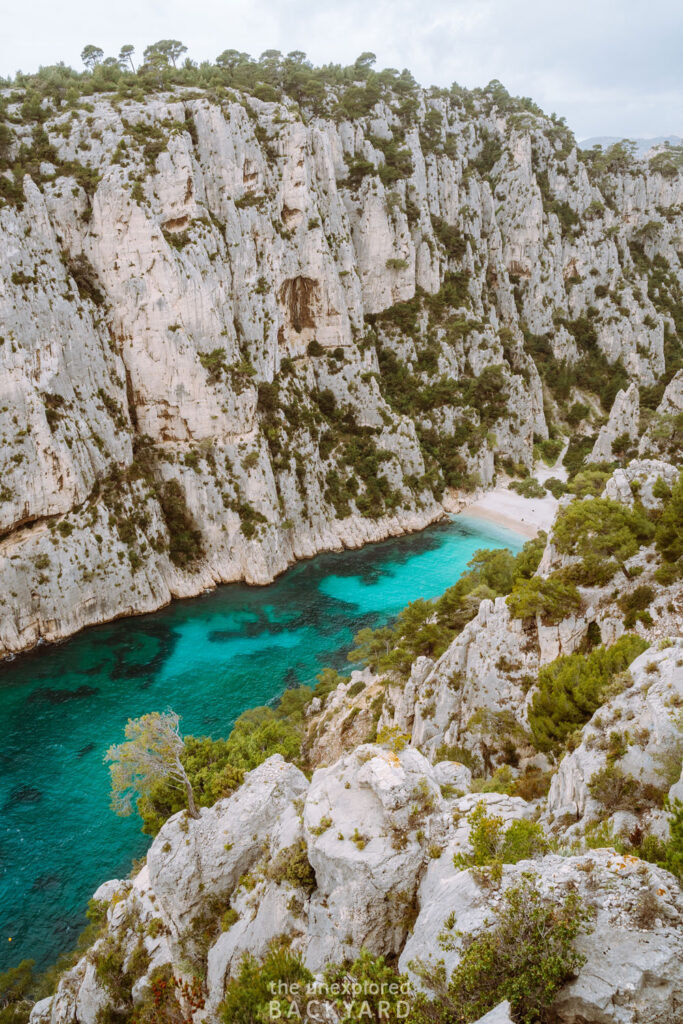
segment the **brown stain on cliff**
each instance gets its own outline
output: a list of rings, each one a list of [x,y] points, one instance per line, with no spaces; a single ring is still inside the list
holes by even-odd
[[[283,281],[278,297],[289,325],[296,333],[301,333],[303,329],[316,327],[315,315],[319,308],[319,284],[314,279],[302,276]]]

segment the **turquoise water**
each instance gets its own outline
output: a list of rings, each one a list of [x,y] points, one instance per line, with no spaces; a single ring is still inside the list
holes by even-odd
[[[83,910],[94,889],[106,878],[128,875],[131,859],[143,855],[150,840],[140,833],[138,818],[120,819],[109,810],[108,772],[101,759],[108,745],[121,740],[127,718],[170,707],[182,715],[182,729],[188,733],[225,737],[236,717],[245,709],[274,700],[288,687],[314,682],[316,674],[327,664],[344,671],[350,641],[359,628],[383,624],[412,599],[437,597],[460,576],[476,548],[506,546],[518,551],[524,539],[508,531],[460,517],[455,521],[352,552],[323,555],[293,568],[267,588],[227,585],[199,598],[178,602],[159,612],[89,629],[61,645],[45,647],[0,666],[0,720],[4,726],[0,755],[0,971],[28,955],[44,966],[73,944],[85,921]]]

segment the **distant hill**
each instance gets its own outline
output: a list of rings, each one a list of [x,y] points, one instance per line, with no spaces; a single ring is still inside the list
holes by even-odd
[[[680,145],[683,141],[680,136],[671,135],[669,136],[661,136],[649,138],[638,138],[629,140],[635,142],[638,154],[643,154],[655,146],[661,145],[668,142],[672,145]],[[601,137],[593,137],[582,140],[578,143],[581,148],[586,150],[590,149],[596,145],[600,145],[605,148],[623,140],[626,137],[608,136]]]

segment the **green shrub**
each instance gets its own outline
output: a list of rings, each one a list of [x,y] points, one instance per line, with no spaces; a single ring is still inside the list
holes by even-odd
[[[651,542],[655,531],[651,518],[641,506],[636,505],[632,509],[618,502],[603,498],[594,498],[573,502],[560,512],[553,529],[553,540],[559,553],[608,561],[615,560],[621,565],[636,553],[642,545]]]
[[[620,810],[638,811],[662,804],[664,792],[651,785],[641,783],[629,774],[625,774],[619,766],[611,760],[604,767],[592,775],[588,787],[592,797],[600,802],[610,814]]]
[[[546,494],[546,487],[531,477],[524,480],[518,481],[512,481],[509,485],[509,489],[514,491],[522,496],[526,498],[543,498]]]
[[[470,828],[469,840],[472,847],[472,854],[455,854],[453,860],[456,869],[464,869],[472,867],[481,868],[499,865],[507,863],[514,864],[523,859],[529,859],[545,854],[548,850],[548,843],[539,824],[522,819],[513,822],[504,830],[504,818],[487,815],[485,802],[480,801],[468,816]]]
[[[576,426],[590,414],[590,407],[583,403],[575,402],[569,409],[566,415],[566,419],[570,426]]]
[[[640,637],[630,634],[623,636],[609,647],[601,646],[586,654],[577,653],[561,657],[540,669],[537,690],[533,697],[528,714],[533,739],[539,749],[546,751],[559,749],[571,733],[584,725],[610,694],[616,677],[626,669],[648,646]]]
[[[456,853],[453,857],[453,862],[456,870],[466,869],[473,866],[480,867],[488,866],[498,859],[498,855],[502,842],[504,819],[498,816],[488,816],[485,803],[481,800],[468,815],[468,821],[470,829],[469,840],[472,850],[471,854]]]
[[[459,228],[451,225],[441,218],[433,215],[432,220],[435,235],[444,247],[448,256],[455,259],[460,259],[465,255],[467,248],[466,240]]]
[[[360,185],[365,177],[369,175],[374,175],[378,173],[377,169],[372,162],[362,159],[353,159],[349,161],[345,182],[350,188],[357,189]]]
[[[330,964],[325,967],[324,980],[328,991],[341,993],[332,997],[331,1003],[339,1012],[339,1021],[354,1021],[383,1022],[394,1024],[411,1019],[405,1016],[412,988],[407,978],[399,974],[388,964],[383,956],[375,957],[365,947],[351,964]],[[353,996],[354,984],[358,987],[354,990],[360,993],[357,997]]]
[[[410,966],[437,995],[437,999],[427,1006],[418,1004],[420,1022],[432,1021],[441,1024],[469,1024],[506,999],[510,1001],[514,1018],[522,1024],[535,1024],[546,1019],[546,1013],[560,988],[580,970],[586,959],[574,949],[574,941],[581,932],[588,930],[590,917],[577,891],[570,890],[563,895],[546,896],[541,893],[536,876],[526,875],[517,886],[507,888],[495,919],[479,934],[464,933],[459,940],[464,953],[446,985],[442,972],[433,972],[419,964]]]
[[[308,859],[306,842],[302,839],[293,845],[280,851],[273,862],[268,867],[266,873],[268,878],[278,883],[286,882],[294,887],[302,889],[308,896],[314,891],[317,885],[314,871]]]
[[[594,438],[579,435],[575,435],[570,438],[568,447],[563,460],[566,469],[570,480],[580,471],[584,464],[586,458],[592,449],[594,442]]]
[[[247,771],[256,767],[273,754],[280,753],[286,760],[295,760],[300,755],[301,741],[301,733],[299,728],[285,717],[280,717],[272,708],[262,707],[248,710],[238,717],[228,739],[227,743],[230,760],[234,766]]]
[[[266,200],[265,196],[248,192],[234,200],[234,204],[237,210],[252,208],[250,207],[261,207],[265,204]]]
[[[525,768],[524,772],[516,777],[511,792],[513,796],[518,796],[527,801],[531,801],[547,795],[552,777],[552,771],[545,771],[529,765]]]
[[[84,253],[79,256],[67,259],[66,263],[68,271],[76,284],[80,297],[91,301],[97,306],[104,306],[106,299],[99,286],[99,282],[96,271]]]
[[[522,860],[531,859],[543,855],[548,852],[548,843],[544,835],[542,827],[538,823],[520,819],[511,823],[504,834],[500,857],[503,863],[515,864]]]
[[[165,482],[158,492],[158,499],[169,536],[169,557],[174,564],[182,568],[188,568],[203,555],[201,534],[192,520],[188,510],[184,491],[177,480],[172,479]]]
[[[665,561],[669,563],[675,563],[683,558],[683,474],[682,472],[672,489],[671,496],[665,505],[660,518],[656,526],[655,541],[657,549]]]
[[[317,697],[324,703],[327,696],[336,689],[338,685],[348,682],[350,677],[341,675],[337,670],[326,667],[316,677],[316,685],[312,692],[311,697]]]
[[[208,353],[199,353],[199,359],[202,366],[207,370],[209,383],[214,383],[221,379],[227,370],[227,360],[225,348],[217,348]]]
[[[15,967],[0,974],[0,1024],[24,1024],[28,1021],[33,1003],[32,996],[35,984],[33,969],[35,965],[35,960],[24,959]]]
[[[571,492],[578,498],[583,498],[590,495],[598,496],[603,492],[605,484],[612,474],[612,469],[602,468],[593,465],[577,473],[572,480],[570,488]]]
[[[489,133],[486,129],[481,129],[482,146],[478,156],[471,161],[470,166],[476,170],[481,176],[485,177],[490,174],[494,166],[502,156],[502,146],[498,139],[493,135]]]
[[[657,582],[664,586],[670,586],[678,580],[683,578],[683,558],[676,563],[664,563],[655,570],[654,577]]]
[[[556,462],[565,444],[564,437],[542,439],[535,445],[540,455],[547,464],[551,466]]]
[[[239,919],[239,913],[234,908],[230,907],[225,911],[221,917],[221,930],[224,932],[229,930]]]
[[[249,954],[244,955],[237,975],[229,980],[219,1012],[224,1024],[265,1024],[269,1019],[269,1008],[277,1003],[282,1020],[293,1019],[301,1020],[306,1018],[306,988],[313,980],[313,975],[303,964],[301,956],[292,952],[284,939],[274,941],[262,962]]]
[[[606,586],[612,579],[619,568],[616,561],[607,559],[603,556],[593,552],[588,552],[581,561],[573,564],[564,570],[566,578],[580,586],[592,587],[597,586]]]
[[[547,624],[556,624],[579,610],[581,606],[581,599],[576,586],[563,575],[556,573],[546,578],[535,576],[527,580],[518,580],[506,601],[513,617],[526,619],[538,616]]]
[[[496,769],[493,775],[476,788],[477,792],[485,793],[494,792],[507,794],[511,793],[514,787],[514,778],[510,767],[507,763]]]
[[[644,585],[640,585],[631,592],[624,595],[618,599],[618,605],[625,614],[624,625],[626,629],[631,629],[637,620],[642,618],[642,613],[648,608],[654,597],[654,592],[651,586]]]
[[[567,492],[567,484],[563,481],[555,477],[551,477],[545,481],[545,488],[558,500],[563,494]]]
[[[122,945],[112,936],[108,936],[93,955],[93,961],[97,978],[100,985],[106,989],[115,1004],[130,1003],[132,986],[135,980],[132,973],[124,967],[126,955]]]
[[[667,843],[663,866],[683,882],[683,802],[677,799],[672,804],[668,804],[667,808],[671,812],[669,818],[669,833],[670,837]]]

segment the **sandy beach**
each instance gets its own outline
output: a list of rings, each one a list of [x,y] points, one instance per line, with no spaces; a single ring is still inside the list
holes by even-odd
[[[473,518],[483,519],[519,533],[526,537],[533,538],[542,530],[549,531],[558,506],[558,501],[548,492],[544,498],[538,499],[525,498],[515,492],[499,487],[487,493],[463,509],[460,514]]]

